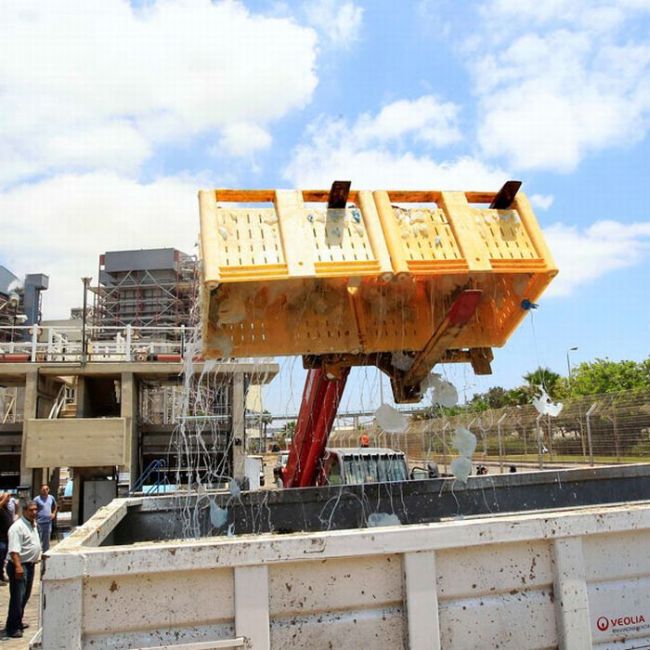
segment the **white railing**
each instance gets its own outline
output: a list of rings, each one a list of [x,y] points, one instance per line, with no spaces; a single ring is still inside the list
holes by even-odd
[[[85,329],[85,347],[83,325],[79,324],[64,326],[0,326],[0,361],[29,362],[77,363],[84,362],[167,361],[182,357],[194,332],[193,328],[183,326],[177,327],[157,327],[153,326],[139,327],[128,325],[124,327],[110,327],[87,325]],[[266,358],[223,360],[219,362],[235,362],[267,363],[273,359]]]
[[[59,390],[56,398],[51,408],[48,418],[51,419],[56,419],[60,417],[62,411],[64,406],[69,402],[69,394],[70,388],[66,384],[62,384]]]

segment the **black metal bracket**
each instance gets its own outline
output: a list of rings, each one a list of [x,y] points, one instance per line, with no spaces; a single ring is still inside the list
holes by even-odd
[[[351,186],[351,181],[334,181],[331,187],[328,199],[328,209],[342,209],[346,207]]]
[[[508,180],[502,187],[496,195],[489,207],[491,209],[508,209],[511,205],[522,184],[522,181]]]

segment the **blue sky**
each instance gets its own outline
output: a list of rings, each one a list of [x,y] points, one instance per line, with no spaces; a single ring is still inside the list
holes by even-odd
[[[172,245],[192,253],[198,228],[196,190],[206,187],[327,187],[334,178],[350,178],[357,187],[496,189],[507,178],[522,179],[561,271],[535,314],[496,355],[493,377],[473,377],[466,367],[443,370],[467,396],[496,384],[511,386],[540,363],[565,374],[567,348],[578,346],[573,363],[600,357],[640,359],[647,357],[650,326],[648,185],[650,96],[650,0],[485,0],[481,2],[426,0],[407,2],[340,0],[213,2],[206,0],[74,0],[58,3],[0,1],[0,262],[17,273],[46,272],[52,278],[45,302],[45,317],[63,317],[80,302],[80,276],[96,274],[98,254],[106,250]],[[301,374],[285,372],[267,394],[272,409],[292,410],[300,393]],[[347,395],[350,407],[378,401],[376,371],[358,371]]]

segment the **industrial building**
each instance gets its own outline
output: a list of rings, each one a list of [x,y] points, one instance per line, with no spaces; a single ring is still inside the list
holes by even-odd
[[[188,325],[193,301],[196,273],[196,258],[173,248],[122,251],[111,251],[100,255],[96,286],[91,287],[94,293],[93,320],[94,325],[104,327],[122,327],[128,325],[143,327],[178,327]]]
[[[0,341],[10,342],[14,340],[22,339],[24,330],[14,330],[18,326],[28,326],[41,321],[41,293],[49,287],[49,279],[47,275],[41,274],[27,274],[22,280],[16,275],[4,266],[0,265]]]
[[[259,417],[252,412],[247,393],[259,395],[259,386],[273,379],[279,367],[268,359],[256,363],[224,362],[209,370],[210,384],[206,404],[209,412],[185,422],[181,412],[182,354],[194,328],[190,316],[197,292],[195,258],[173,248],[107,252],[100,256],[98,277],[84,317],[83,308],[65,321],[40,321],[40,292],[47,287],[47,276],[27,275],[23,284],[14,274],[0,266],[0,317],[5,309],[12,327],[23,313],[10,355],[0,355],[0,479],[0,488],[33,492],[44,479],[56,489],[60,468],[68,468],[73,478],[72,524],[82,522],[120,493],[127,493],[144,482],[183,483],[198,479],[211,483],[216,475],[244,478],[249,419],[253,428]],[[189,435],[182,455],[173,440],[182,421]],[[40,327],[29,335],[28,324],[40,322]],[[200,375],[204,364],[198,360],[193,371]],[[146,476],[150,467],[156,467],[156,476]]]
[[[190,470],[196,476],[212,470],[221,475],[243,478],[246,441],[246,395],[250,386],[269,382],[279,370],[276,363],[221,363],[209,371],[213,386],[209,426],[202,427],[193,417],[188,424],[188,445],[182,450],[196,460],[189,468],[184,454],[180,454],[173,441],[181,416],[174,393],[180,394],[182,363],[178,361],[93,361],[92,356],[83,366],[74,360],[55,363],[26,361],[0,364],[0,386],[21,396],[11,416],[4,423],[0,418],[0,488],[22,489],[25,493],[33,492],[44,479],[56,486],[59,467],[72,468],[75,482],[72,521],[79,524],[117,495],[121,483],[125,492],[133,488],[153,461],[162,461],[156,479],[171,483],[187,481]],[[204,363],[196,363],[193,371],[200,376]]]

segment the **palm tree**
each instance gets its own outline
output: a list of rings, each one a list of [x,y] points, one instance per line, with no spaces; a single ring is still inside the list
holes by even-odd
[[[523,378],[529,387],[536,393],[541,386],[551,398],[556,398],[561,387],[562,383],[562,379],[561,375],[549,369],[540,366],[535,370],[524,375]]]

